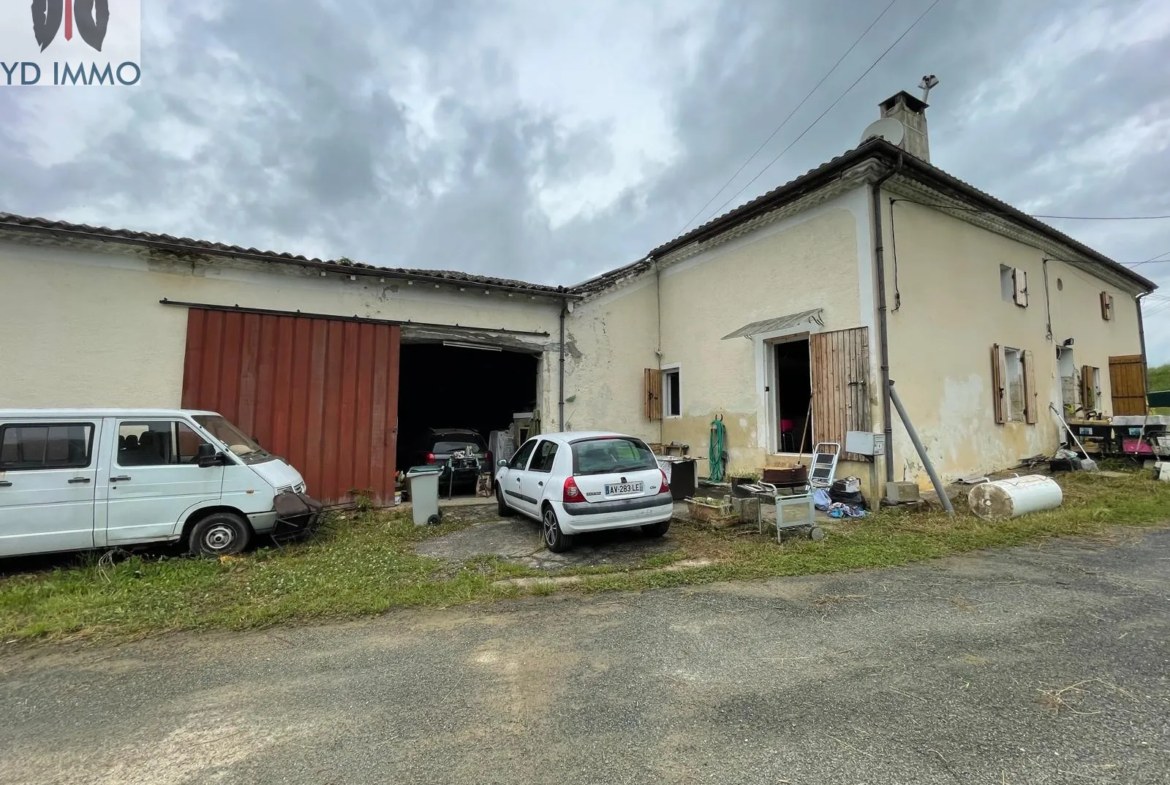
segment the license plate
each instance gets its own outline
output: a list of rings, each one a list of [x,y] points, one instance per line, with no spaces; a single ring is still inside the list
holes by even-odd
[[[623,495],[643,492],[644,487],[644,483],[640,482],[634,482],[636,483],[608,484],[605,487],[605,492],[607,496],[619,495]]]

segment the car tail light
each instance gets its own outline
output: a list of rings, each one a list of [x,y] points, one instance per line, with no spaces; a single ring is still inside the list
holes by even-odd
[[[490,466],[494,465],[493,462],[493,455],[491,451],[487,451],[485,454],[485,460],[486,464]]]
[[[570,477],[565,480],[563,491],[563,503],[576,503],[584,500],[583,495],[579,489],[573,477]]]
[[[662,479],[659,491],[659,494],[670,493],[670,486],[665,471],[660,469],[660,472]]]
[[[436,457],[434,453],[428,453],[426,456],[426,464],[434,464],[436,461]]]

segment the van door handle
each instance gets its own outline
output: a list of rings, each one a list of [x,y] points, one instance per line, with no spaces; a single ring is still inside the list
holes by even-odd
[[[91,479],[88,477],[75,477],[68,481],[69,484],[90,483]]]
[[[131,476],[123,475],[121,476],[114,476],[109,478],[109,482],[127,482],[131,480]]]

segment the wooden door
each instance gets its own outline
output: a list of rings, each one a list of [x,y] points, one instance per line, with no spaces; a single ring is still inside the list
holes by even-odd
[[[1146,415],[1147,411],[1146,369],[1141,355],[1109,357],[1110,382],[1112,401],[1112,415]]]
[[[868,328],[861,327],[847,330],[810,334],[810,358],[812,374],[812,429],[816,442],[838,442],[843,448],[847,431],[871,431],[871,412],[869,390],[869,359]],[[847,460],[870,460],[868,456],[845,453],[842,457]]]

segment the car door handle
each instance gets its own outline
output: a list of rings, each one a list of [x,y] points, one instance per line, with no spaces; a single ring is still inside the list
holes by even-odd
[[[73,484],[90,483],[92,480],[88,477],[75,477],[68,481],[69,484]]]
[[[540,482],[538,482],[538,486],[541,487],[545,486],[543,481]]]
[[[0,481],[0,487],[12,487],[12,483],[9,481]]]
[[[109,482],[129,482],[132,478],[126,475],[121,476],[116,476],[110,477]]]

